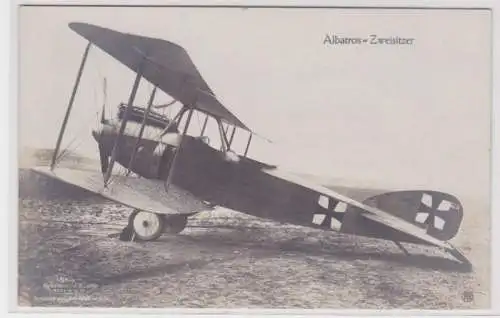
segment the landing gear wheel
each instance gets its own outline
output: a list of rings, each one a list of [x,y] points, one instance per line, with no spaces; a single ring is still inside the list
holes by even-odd
[[[183,215],[170,215],[168,216],[164,216],[164,227],[163,231],[168,234],[177,234],[183,231],[185,228],[187,224],[187,216]]]
[[[144,211],[134,211],[131,215],[129,219],[129,228],[132,229],[136,239],[143,241],[150,241],[155,240],[160,237],[163,231],[164,227],[164,220],[162,216],[158,214]]]

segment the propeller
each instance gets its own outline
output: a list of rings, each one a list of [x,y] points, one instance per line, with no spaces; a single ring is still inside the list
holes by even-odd
[[[101,132],[95,134],[98,144],[99,152],[101,167],[101,171],[103,175],[107,172],[109,165],[109,160],[110,154],[109,150],[104,146],[102,138],[102,129]],[[107,102],[107,80],[104,76],[103,83],[103,102],[101,111],[100,122],[102,124],[106,124],[107,122],[105,115],[106,106]]]
[[[109,165],[109,158],[110,154],[108,150],[100,143],[99,142],[98,149],[99,147],[99,152],[101,167],[101,171],[103,175],[107,172]]]
[[[107,100],[107,81],[106,77],[104,77],[103,82],[103,101],[101,113],[100,123],[103,124],[107,123],[107,121],[105,117],[105,111]]]

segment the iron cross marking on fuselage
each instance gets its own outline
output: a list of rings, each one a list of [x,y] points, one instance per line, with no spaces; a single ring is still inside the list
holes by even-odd
[[[340,231],[342,224],[342,220],[344,216],[348,206],[346,203],[341,201],[332,199],[322,195],[320,195],[318,199],[318,206],[317,210],[313,215],[312,223],[318,226],[325,228],[329,228],[333,230]]]

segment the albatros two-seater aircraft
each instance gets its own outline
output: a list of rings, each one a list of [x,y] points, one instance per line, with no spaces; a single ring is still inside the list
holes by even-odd
[[[178,233],[186,227],[188,217],[218,206],[255,216],[292,224],[393,241],[407,254],[401,242],[434,246],[448,252],[464,264],[471,264],[449,241],[457,234],[463,217],[463,208],[458,199],[452,195],[438,191],[404,190],[388,192],[344,187],[323,186],[284,171],[277,167],[249,158],[247,154],[254,132],[223,105],[218,100],[193,63],[185,49],[178,45],[165,40],[124,33],[85,23],[70,23],[68,27],[88,41],[53,154],[51,165],[33,167],[36,172],[82,188],[129,207],[132,211],[127,226],[121,234],[130,236],[130,240],[155,240],[164,233]],[[61,144],[90,47],[96,46],[133,71],[136,77],[127,103],[120,104],[116,117],[112,119],[101,118],[101,125],[92,134],[98,145],[101,169],[93,170],[63,167],[59,163]],[[216,122],[222,147],[212,147],[204,134],[206,119],[200,135],[195,136],[187,131],[194,112],[202,113]],[[152,105],[158,88],[182,105],[176,115],[168,117],[153,109],[160,107]],[[141,78],[146,80],[155,86],[146,107],[133,106]],[[248,134],[245,152],[238,155],[231,147],[236,128]],[[127,128],[127,123],[134,123],[140,127],[137,132]],[[154,131],[153,137],[145,135],[144,130]],[[184,117],[184,126],[179,125]]]

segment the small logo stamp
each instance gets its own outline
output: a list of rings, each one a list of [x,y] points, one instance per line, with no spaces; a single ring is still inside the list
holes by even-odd
[[[474,293],[471,291],[464,291],[462,294],[462,300],[465,302],[469,303],[474,301]]]

